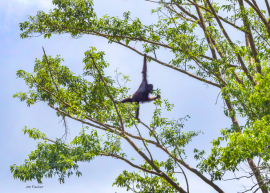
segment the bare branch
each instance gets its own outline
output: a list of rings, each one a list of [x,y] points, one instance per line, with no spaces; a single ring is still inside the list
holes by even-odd
[[[243,176],[234,178],[226,179],[221,179],[224,181],[237,180],[241,179],[242,178],[251,178],[254,174],[249,175],[251,176]]]
[[[148,152],[152,162],[153,162],[153,158],[151,153],[148,148],[147,145],[146,145],[144,140],[142,140],[144,146]],[[138,132],[140,137],[142,137],[142,136],[136,124],[135,125],[135,126]]]
[[[156,1],[150,0],[144,0],[146,1],[154,3],[167,4],[176,4],[174,3],[164,2],[158,1],[160,2]]]
[[[154,131],[144,123],[140,120],[139,119],[139,123],[140,123],[148,129],[153,135],[156,140],[157,144],[161,145],[160,144],[160,143]]]
[[[146,145],[144,140],[142,140],[144,146],[148,152],[152,162],[153,162],[153,158],[151,153],[148,148],[147,145]],[[139,129],[138,128],[136,124],[135,123],[135,128],[136,128],[140,137],[142,137],[142,136]],[[128,110],[130,118],[132,119],[132,117],[130,111]]]
[[[251,191],[253,191],[251,190],[259,184],[257,184],[253,185],[250,189],[245,190],[247,191],[241,192],[243,193]],[[260,187],[255,190],[257,191]]]
[[[178,162],[176,162],[176,163],[181,170],[185,178],[185,179],[187,186],[187,193],[189,193],[189,186],[188,182],[187,177],[184,171]]]

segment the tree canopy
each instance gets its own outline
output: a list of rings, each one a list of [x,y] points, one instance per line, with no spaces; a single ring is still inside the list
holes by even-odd
[[[189,192],[189,188],[192,184],[188,183],[184,168],[192,172],[218,192],[225,192],[214,183],[221,180],[225,173],[238,171],[240,163],[247,162],[252,172],[245,177],[256,179],[256,184],[246,191],[260,190],[265,193],[270,189],[268,173],[269,169],[270,113],[269,103],[270,89],[269,61],[270,7],[266,0],[261,8],[257,0],[229,0],[221,4],[207,0],[190,0],[150,1],[160,5],[151,12],[157,15],[158,21],[150,25],[144,25],[139,18],[132,18],[130,12],[123,13],[123,18],[113,17],[105,15],[99,19],[94,10],[92,0],[52,0],[55,8],[47,13],[39,11],[36,16],[29,16],[27,21],[20,23],[21,38],[41,36],[48,39],[54,34],[69,34],[75,38],[91,35],[100,36],[108,39],[108,43],[117,43],[141,55],[147,53],[148,61],[153,61],[215,87],[220,90],[224,104],[224,113],[232,122],[231,126],[220,130],[222,135],[212,142],[210,156],[204,157],[205,150],[194,149],[195,158],[198,162],[197,166],[191,167],[185,161],[185,147],[200,131],[183,132],[184,122],[188,117],[184,117],[177,120],[162,117],[162,109],[171,110],[174,106],[167,100],[158,100],[154,102],[156,106],[150,125],[135,119],[134,115],[136,104],[122,104],[118,102],[128,95],[129,89],[124,85],[128,80],[127,76],[117,73],[116,79],[106,76],[103,70],[110,65],[105,60],[105,53],[92,47],[85,52],[83,76],[76,76],[68,68],[62,64],[64,60],[59,56],[55,58],[46,55],[45,50],[42,60],[36,59],[33,74],[19,69],[17,76],[23,79],[29,87],[29,91],[16,93],[14,97],[26,102],[29,107],[39,101],[43,101],[64,119],[69,118],[81,122],[84,126],[80,134],[68,144],[59,139],[51,140],[37,129],[24,128],[24,133],[35,139],[43,139],[25,162],[19,166],[11,165],[11,171],[15,178],[26,181],[35,179],[42,184],[42,178],[58,175],[61,183],[74,172],[80,177],[78,161],[90,161],[97,156],[110,156],[121,160],[142,171],[144,175],[134,172],[123,171],[113,184],[135,192]],[[136,166],[121,148],[123,139],[146,161]],[[169,155],[166,161],[154,160],[149,149],[150,144]],[[159,60],[156,53],[161,49],[166,49],[173,53],[173,59],[168,63]],[[175,177],[176,169],[180,169],[186,180],[186,186],[178,183]],[[142,126],[149,131],[149,138],[145,138],[141,135],[139,126]],[[140,51],[131,45],[141,42],[144,50]],[[246,120],[244,126],[238,123],[237,117],[242,117]],[[95,129],[106,131],[106,136],[99,136]],[[127,128],[132,128],[137,134],[127,132]],[[84,76],[91,76],[93,81],[87,81]],[[229,30],[239,34],[236,38]],[[255,164],[254,159],[259,159],[259,163]],[[141,141],[141,146],[137,146],[137,141]],[[160,93],[159,89],[155,91],[156,95]],[[225,146],[220,145],[225,142]]]

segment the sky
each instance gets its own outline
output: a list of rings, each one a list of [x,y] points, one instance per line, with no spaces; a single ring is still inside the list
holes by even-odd
[[[34,15],[40,10],[47,12],[54,7],[50,0],[8,0],[10,1],[0,1],[0,84],[1,88],[0,93],[1,122],[0,151],[1,158],[0,163],[0,192],[28,192],[65,192],[116,193],[126,192],[124,188],[112,187],[114,180],[123,170],[136,171],[127,164],[115,159],[106,157],[99,157],[88,163],[79,163],[80,169],[83,175],[78,178],[74,175],[66,179],[66,184],[60,184],[57,178],[43,179],[42,189],[27,189],[26,186],[38,185],[37,181],[23,182],[14,179],[10,171],[10,166],[14,164],[19,165],[24,163],[31,151],[36,149],[37,142],[22,133],[22,129],[26,126],[30,128],[37,128],[51,139],[61,138],[65,130],[60,119],[46,104],[41,102],[29,108],[26,104],[11,96],[17,92],[28,90],[22,79],[16,79],[16,71],[21,69],[32,73],[35,59],[42,57],[42,45],[48,55],[54,56],[59,55],[65,60],[64,64],[78,75],[82,73],[84,52],[91,46],[96,47],[98,51],[105,51],[105,60],[110,63],[110,67],[105,71],[107,75],[113,76],[116,69],[126,75],[130,76],[131,81],[127,85],[130,89],[130,94],[136,91],[141,81],[142,56],[117,44],[108,44],[106,39],[94,36],[84,36],[79,39],[73,39],[68,35],[54,35],[49,39],[39,37],[28,39],[20,39],[19,23],[27,20],[27,15]],[[187,115],[191,116],[183,131],[200,130],[204,133],[193,139],[192,143],[186,147],[187,157],[187,162],[191,167],[196,167],[196,163],[193,158],[193,148],[204,149],[209,153],[211,146],[210,141],[220,136],[220,129],[230,127],[231,121],[223,114],[223,103],[221,99],[216,100],[219,93],[219,89],[208,85],[152,61],[148,66],[148,81],[161,90],[162,99],[167,99],[176,106],[173,111],[163,114],[169,118],[179,118]],[[94,7],[98,17],[105,15],[122,17],[124,12],[131,11],[131,18],[139,17],[144,24],[153,24],[158,18],[149,12],[158,5],[141,0],[94,0]],[[190,186],[190,192],[198,192],[211,193],[216,191],[196,176],[186,170]],[[234,192],[238,190],[243,190],[242,183],[234,181],[216,183],[226,192]],[[141,105],[140,115],[144,122],[148,123],[152,116],[154,107],[152,103]],[[71,120],[67,120],[70,132],[67,137],[68,142],[80,131],[81,125]],[[169,62],[172,55],[165,51],[159,51],[158,58],[165,62]],[[124,144],[124,150],[139,163],[141,160],[131,148]],[[150,146],[156,159],[165,160],[167,155]],[[185,188],[184,177],[177,176],[181,185]]]

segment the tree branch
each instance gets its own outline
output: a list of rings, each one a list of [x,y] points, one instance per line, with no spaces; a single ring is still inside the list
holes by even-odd
[[[255,5],[254,5],[248,0],[243,0],[246,2],[253,8],[261,19],[265,25],[269,35],[270,35],[268,27],[268,23],[266,19],[258,7],[255,1],[253,0],[252,0]]]
[[[139,120],[139,124],[140,123],[148,129],[152,134],[156,140],[157,144],[160,145],[160,143],[154,131],[144,123]]]
[[[193,23],[199,24],[201,27],[201,22],[200,24],[199,20],[193,20],[186,17],[181,13],[179,13],[174,9],[167,5],[165,7],[170,10],[174,12],[174,13],[188,21],[192,22]]]
[[[198,16],[197,18],[194,14],[192,14],[184,8],[179,4],[176,4],[177,7],[186,14],[196,20],[199,20]]]
[[[163,146],[159,145],[158,147],[161,149],[171,157],[186,168],[187,169],[196,175],[200,178],[206,183],[216,190],[217,192],[221,193],[225,193],[224,191],[210,180],[205,177],[204,175],[194,168],[193,168],[186,163],[182,160],[172,155],[172,154],[168,149]]]
[[[254,159],[248,158],[247,159],[248,163],[252,171],[255,176],[259,186],[262,192],[263,193],[268,193],[268,190],[266,184],[265,184],[263,179],[262,178],[261,174],[259,170],[256,166],[256,165],[253,160]]]
[[[217,16],[218,18],[224,22],[228,24],[241,31],[245,33],[249,33],[243,29],[240,29],[242,28],[238,26],[233,23],[232,23],[229,21],[218,15]],[[211,10],[208,9],[200,5],[198,5],[200,8],[214,15]],[[196,4],[191,1],[188,1],[193,5],[194,5]]]
[[[199,6],[198,8],[198,4],[197,0],[195,2],[195,6],[200,19],[200,20],[202,27],[203,30],[208,43],[208,45],[212,53],[212,57],[217,60],[216,52],[215,51],[213,47],[213,43],[211,42],[210,35],[206,29],[206,25],[202,15]]]
[[[208,5],[209,5],[210,8],[216,19],[216,20],[218,23],[224,35],[228,41],[232,48],[236,48],[235,47],[229,36],[224,28],[217,15],[209,0],[206,0]],[[247,76],[253,84],[253,85],[257,85],[256,84],[253,78],[249,73],[240,54],[237,54],[238,58],[239,61],[241,65],[243,70]]]
[[[166,153],[171,157],[181,164],[190,171],[194,173],[195,174],[212,187],[220,193],[224,193],[218,186],[204,176],[197,170],[191,167],[182,160],[181,160],[178,158],[173,156],[171,152],[168,149],[154,141],[137,136],[131,134],[126,132],[119,132],[114,129],[112,129],[107,126],[101,127],[90,123],[82,120],[81,119],[77,119],[71,116],[67,113],[61,110],[60,109],[49,104],[50,107],[55,110],[60,112],[61,113],[66,114],[64,115],[76,121],[78,121],[84,124],[100,129],[104,131],[108,131],[115,134],[120,136],[126,138],[128,136],[135,139],[140,140],[144,140],[151,144],[155,145]],[[152,160],[147,159],[150,161]],[[126,137],[124,137],[125,135]]]
[[[209,84],[217,87],[220,88],[220,85],[216,83],[210,81],[199,77],[188,72],[184,70],[182,70],[173,66],[160,61],[160,60],[155,59],[155,58],[148,55],[147,56],[147,57],[156,62],[162,65],[178,71],[188,75],[189,76],[196,79]],[[135,49],[130,46],[123,44],[125,43],[119,42],[114,41],[114,42],[124,46],[130,49],[143,56],[144,54]]]
[[[255,44],[253,37],[253,35],[251,30],[249,26],[247,25],[249,25],[247,19],[248,19],[244,14],[243,18],[243,22],[244,26],[248,28],[248,35],[246,34],[249,41],[250,46],[253,54],[254,56],[255,62],[257,63],[256,66],[257,71],[261,74],[261,68],[260,61],[257,56],[258,56],[258,54]],[[240,7],[241,11],[243,11],[244,7],[244,5],[243,0],[238,0]]]
[[[165,48],[174,49],[173,47],[163,43],[164,44],[157,42],[156,42],[142,38],[143,37],[138,38],[134,37],[125,36],[109,35],[98,32],[93,30],[90,34],[93,35],[101,36],[107,38],[107,39],[111,37],[112,38],[118,38],[134,40],[141,41],[149,43],[156,45],[161,46]],[[199,55],[200,57],[210,60],[214,60],[214,59],[208,56],[203,55]],[[184,50],[180,49],[179,50],[179,51],[184,52]],[[90,32],[86,31],[84,32],[88,33]],[[116,42],[118,41],[114,41],[112,40],[110,41]],[[76,29],[82,31],[84,30]],[[91,34],[92,33],[94,34]]]
[[[146,145],[144,140],[142,140],[144,146],[148,152],[152,162],[153,162],[153,158],[151,153],[148,148],[147,145]],[[142,136],[136,124],[135,123],[135,128],[136,128],[140,137],[142,137]],[[132,119],[130,111],[128,110],[130,118]]]
[[[57,84],[56,84],[53,76],[52,73],[48,60],[45,52],[44,48],[42,47],[44,54],[48,67],[50,74],[50,75],[55,86],[57,90],[58,92],[59,90]]]
[[[184,176],[187,186],[187,193],[189,193],[189,186],[188,182],[187,177],[184,171],[180,165],[180,164],[176,162],[176,163],[181,170]]]
[[[266,5],[268,12],[269,17],[270,15],[270,7],[268,1],[269,0],[265,0]]]
[[[222,52],[218,46],[216,42],[209,33],[206,29],[206,25],[202,15],[199,7],[200,7],[197,1],[194,2],[196,3],[194,3],[198,13],[199,17],[201,21],[201,26],[204,32],[205,36],[207,39],[208,44],[212,52],[213,56],[213,58],[217,59],[217,57],[214,48],[212,48],[213,45],[216,49],[218,53],[221,58],[225,58]],[[236,78],[237,82],[245,87],[243,83],[243,81],[241,81],[234,70],[233,70],[235,78]],[[216,75],[218,79],[222,79],[220,73],[217,75]],[[224,82],[223,79],[221,82],[225,83]],[[210,22],[209,25],[211,25]]]
[[[133,147],[136,152],[138,152],[139,156],[140,154],[142,158],[150,164],[153,169],[161,175],[161,177],[162,177],[177,190],[181,193],[185,193],[187,192],[183,189],[176,183],[167,175],[158,168],[154,163],[155,162],[153,162],[142,152],[128,136],[125,136],[124,139],[126,139],[129,144]]]
[[[129,160],[122,157],[116,154],[103,153],[99,153],[100,156],[102,156],[115,157],[116,158],[124,161],[133,167],[144,171],[148,173],[149,173],[162,177],[159,173],[149,170],[140,166],[134,164],[130,161]],[[46,138],[43,139],[51,142],[54,143],[56,143],[56,141]],[[76,150],[75,149],[69,146],[68,147],[67,145],[68,149],[72,150]]]
[[[166,148],[162,146],[158,143],[151,140],[147,139],[137,136],[131,134],[126,132],[121,132],[121,133],[114,129],[111,129],[110,126],[100,123],[92,119],[89,120],[93,121],[102,126],[95,125],[91,123],[85,121],[71,116],[67,113],[61,110],[57,107],[55,107],[50,104],[48,104],[51,108],[57,111],[74,120],[93,127],[100,129],[104,131],[108,131],[117,135],[122,136],[120,137],[126,136],[124,137],[126,140],[127,136],[139,140],[143,140],[154,145],[158,147],[168,154],[171,157],[175,159],[189,170],[194,173],[198,176],[204,181],[211,186],[220,193],[224,193],[223,192],[219,187],[209,180],[198,171],[196,169],[192,168],[187,164],[183,161],[173,156],[170,151]],[[51,94],[56,97],[54,94],[47,90],[43,88],[39,85],[40,87],[50,94]],[[70,105],[63,101],[62,102],[70,107]],[[151,160],[147,159],[151,162]],[[77,111],[76,109],[73,110]],[[90,117],[86,118],[89,119],[89,118]],[[132,143],[135,145],[133,142]]]
[[[114,157],[116,158],[124,161],[133,167],[139,169],[148,173],[149,173],[162,177],[162,175],[161,175],[157,172],[146,169],[140,166],[134,164],[130,161],[120,156],[115,154],[102,153],[98,154],[102,156]]]
[[[263,193],[268,193],[268,189],[267,191],[264,181],[263,182],[262,177],[260,172],[257,168],[255,163],[254,163],[253,159],[249,158],[247,158],[248,164],[256,178],[257,181]],[[233,123],[237,128],[239,133],[241,133],[241,130],[238,122],[235,115],[233,107],[229,98],[229,96],[226,96],[224,99],[229,110],[229,111],[233,113],[233,116],[232,114],[231,119]]]
[[[109,125],[100,123],[99,122],[95,124],[99,124],[101,126],[95,125],[93,124],[85,121],[81,119],[73,117],[67,113],[63,111],[57,107],[55,107],[52,105],[48,104],[48,106],[49,106],[53,109],[76,121],[78,121],[84,124],[94,127],[98,129],[100,129],[104,131],[108,131],[119,136],[123,137],[125,135],[138,140],[145,141],[146,141],[151,144],[158,146],[159,144],[154,141],[131,134],[127,132],[119,132],[119,129]],[[110,129],[113,128],[115,129]]]
[[[88,53],[90,56],[96,69],[97,70],[100,77],[103,82],[108,93],[109,98],[111,99],[114,105],[114,106],[119,118],[122,130],[123,132],[124,130],[124,126],[121,115],[120,114],[116,105],[115,101],[111,95],[108,89],[107,85],[102,76],[98,68],[97,67],[97,66],[91,54],[90,53],[89,51]]]

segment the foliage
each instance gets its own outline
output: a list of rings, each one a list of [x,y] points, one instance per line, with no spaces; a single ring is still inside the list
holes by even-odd
[[[170,186],[167,181],[166,181],[162,178],[158,176],[149,175],[149,174],[144,172],[144,175],[142,176],[137,173],[124,170],[116,179],[116,180],[113,184],[113,185],[117,185],[119,187],[125,187],[127,191],[131,190],[134,192],[141,192],[143,193],[152,192],[163,193],[161,192],[168,193],[172,193],[176,192],[175,189]],[[174,175],[174,168],[177,167],[174,161],[170,158],[165,162],[160,162],[159,164],[157,160],[155,160],[155,164],[159,166],[160,167],[165,167],[166,171],[167,174],[175,180],[177,179],[173,177]],[[146,164],[140,165],[145,168],[152,169],[150,165],[148,163],[144,163]]]
[[[40,101],[47,103],[51,108],[55,109],[58,116],[68,117],[81,122],[86,125],[82,130],[79,135],[72,140],[70,144],[65,144],[61,139],[51,140],[38,130],[23,128],[24,134],[28,134],[30,138],[44,140],[44,142],[39,142],[36,150],[31,153],[23,165],[17,166],[12,164],[11,171],[15,177],[23,181],[36,180],[42,184],[42,177],[50,178],[56,174],[59,178],[60,183],[64,183],[66,178],[75,172],[78,177],[82,175],[78,168],[77,162],[82,161],[87,161],[89,162],[97,156],[109,156],[126,161],[127,155],[123,152],[121,147],[123,138],[127,138],[126,132],[122,133],[120,128],[119,117],[123,121],[125,128],[137,127],[138,122],[134,117],[136,104],[124,104],[116,102],[126,96],[128,90],[125,86],[117,84],[121,75],[119,72],[114,80],[110,77],[106,77],[103,70],[110,65],[104,59],[104,52],[98,52],[92,47],[89,51],[85,52],[83,76],[75,76],[68,67],[60,64],[65,61],[58,56],[54,58],[44,55],[41,61],[36,59],[33,73],[28,73],[22,70],[17,71],[17,76],[23,79],[31,90],[28,93],[20,92],[13,95],[26,103],[30,106]],[[149,135],[158,138],[160,142],[163,146],[170,145],[173,154],[185,154],[184,148],[198,132],[180,132],[184,125],[185,118],[177,120],[171,120],[161,117],[161,111],[163,104],[161,100],[154,101],[156,108],[153,114],[153,119],[149,129]],[[168,170],[175,170],[175,164],[172,163],[172,157],[165,162],[153,162],[159,169],[161,165],[166,168],[168,175],[174,180],[173,173]],[[144,183],[144,187],[147,183],[158,181],[163,184],[165,189],[172,192],[173,190],[163,178],[154,178]],[[106,137],[99,136],[96,130],[89,131],[88,125],[106,131]],[[147,165],[139,165],[137,169],[147,168],[144,172],[154,170],[149,164],[145,163]],[[165,100],[164,106],[170,112],[174,105],[167,102],[169,100]],[[84,76],[91,76],[93,80],[92,82],[87,81]],[[124,83],[129,80],[127,76],[121,76]],[[145,139],[144,143],[146,149],[149,141]],[[160,90],[155,90],[153,94],[160,94]],[[157,186],[157,190],[163,190],[161,187]],[[120,116],[117,115],[116,109],[118,109]],[[48,141],[53,142],[53,144],[47,144]],[[116,108],[113,103],[118,104]],[[120,185],[117,180],[115,184]],[[110,97],[115,98],[112,101]]]
[[[269,104],[270,90],[270,68],[269,63],[270,49],[269,45],[270,34],[269,21],[270,7],[265,0],[267,11],[260,9],[255,0],[229,0],[220,4],[206,0],[158,0],[159,6],[151,12],[158,15],[158,21],[150,25],[144,25],[139,18],[132,19],[130,12],[123,13],[123,19],[106,15],[98,19],[92,0],[52,0],[55,8],[47,13],[39,11],[36,16],[29,16],[27,21],[20,23],[21,39],[39,35],[49,38],[54,34],[69,34],[76,39],[89,34],[103,37],[108,39],[108,43],[117,43],[142,55],[132,44],[141,41],[143,48],[143,52],[148,54],[148,59],[185,74],[191,77],[220,89],[221,95],[224,102],[224,114],[232,120],[232,126],[220,130],[222,136],[212,141],[213,146],[209,156],[204,157],[206,151],[194,149],[195,157],[198,161],[197,169],[188,166],[182,157],[185,153],[185,147],[199,132],[182,132],[184,118],[176,120],[161,117],[163,105],[169,112],[173,106],[166,100],[158,100],[154,102],[156,106],[150,126],[134,119],[135,104],[121,104],[117,102],[127,95],[128,89],[110,77],[106,77],[103,70],[109,65],[104,59],[104,52],[99,52],[93,47],[85,53],[84,64],[84,76],[75,76],[66,66],[62,66],[63,59],[58,56],[54,58],[45,56],[40,60],[36,59],[33,74],[21,70],[17,71],[17,76],[24,79],[30,90],[26,93],[21,92],[13,95],[30,106],[39,101],[44,101],[52,108],[56,110],[58,116],[68,117],[81,122],[86,125],[107,131],[108,140],[104,142],[102,147],[98,142],[92,144],[97,151],[89,157],[103,155],[115,157],[124,161],[147,174],[143,177],[137,173],[124,171],[116,180],[114,184],[135,191],[131,185],[143,192],[151,191],[152,186],[157,191],[170,191],[186,192],[169,171],[162,172],[159,166],[161,162],[154,161],[147,146],[151,143],[166,153],[171,161],[178,163],[171,168],[183,166],[198,176],[218,192],[223,192],[213,181],[222,179],[223,175],[229,171],[234,172],[238,170],[241,163],[248,161],[251,170],[257,181],[255,185],[264,193],[268,192],[270,180],[267,174],[263,174],[269,165],[270,108]],[[53,160],[43,160],[45,164],[41,167],[41,171],[35,171],[40,158],[35,156],[24,165],[11,167],[14,177],[23,180],[37,179],[38,181],[52,169],[51,162],[56,164],[61,159],[57,157]],[[62,175],[74,166],[69,160],[77,161],[72,155],[81,146],[85,147],[76,141],[70,149],[58,140],[53,145],[43,144],[38,145],[47,151],[56,147],[63,148],[63,152],[56,156],[64,156],[63,161],[67,166],[63,169],[57,165],[55,171]],[[146,169],[141,165],[136,165],[130,162],[121,150],[121,142],[124,138],[151,167]],[[173,55],[173,59],[167,64],[157,58],[157,52],[163,48],[169,50]],[[150,139],[142,138],[138,125],[142,125],[149,130]],[[27,130],[31,138],[46,138],[39,133],[33,134],[35,130]],[[133,138],[142,141],[145,149],[137,147],[133,142]],[[124,128],[137,129],[138,135],[128,134]],[[254,157],[262,160],[259,166],[254,165]],[[237,117],[241,117],[246,120],[242,126],[238,122]],[[91,83],[82,77],[90,76],[94,79]],[[239,35],[232,38],[231,32],[228,28]],[[123,76],[124,82],[129,80],[127,76]],[[159,94],[160,90],[156,90],[154,94]],[[89,137],[90,142],[96,139]],[[155,187],[149,184],[155,182]]]

